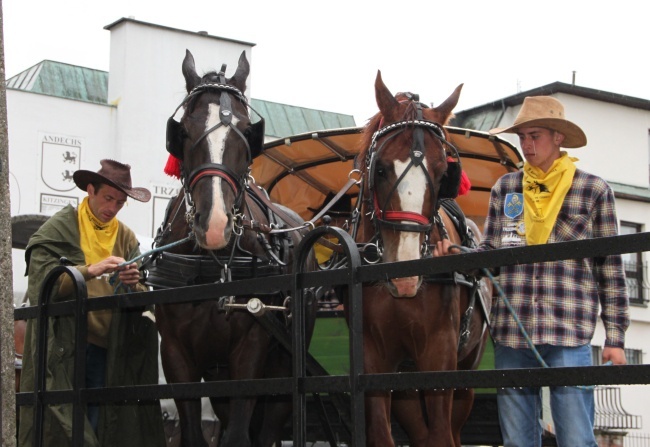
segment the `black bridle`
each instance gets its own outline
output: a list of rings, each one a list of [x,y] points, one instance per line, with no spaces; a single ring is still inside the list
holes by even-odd
[[[427,106],[419,102],[416,95],[411,95],[411,100],[416,109],[416,119],[409,119],[390,124],[382,127],[374,133],[371,142],[366,158],[366,164],[368,172],[368,190],[373,210],[371,218],[375,229],[375,239],[381,253],[381,226],[399,231],[424,233],[423,255],[429,251],[428,245],[429,234],[434,224],[438,225],[442,235],[446,233],[439,212],[439,191],[435,191],[435,184],[425,164],[425,157],[426,149],[424,139],[425,131],[442,143],[443,156],[448,156],[445,147],[450,149],[456,159],[460,161],[457,150],[445,137],[444,130],[440,124],[423,119],[422,108]],[[409,154],[409,163],[399,177],[392,186],[383,203],[379,203],[374,181],[377,161],[381,152],[390,141],[407,130],[413,130],[413,141]],[[400,183],[412,168],[422,169],[434,201],[431,214],[426,216],[417,212],[388,210],[388,206]],[[383,136],[388,136],[380,144],[379,141]]]
[[[192,89],[179,105],[172,116],[168,119],[167,128],[167,150],[182,161],[182,148],[172,147],[170,133],[182,125],[173,119],[180,108],[188,104],[191,100],[208,91],[216,91],[220,93],[220,109],[219,113],[220,121],[208,129],[191,144],[190,152],[194,150],[209,134],[221,127],[228,127],[232,130],[244,141],[246,148],[246,165],[250,166],[253,157],[249,140],[232,122],[233,110],[231,96],[242,103],[247,109],[249,108],[259,115],[255,110],[251,108],[244,94],[237,88],[226,83],[225,75],[226,65],[223,64],[218,74],[216,83],[202,83]],[[184,187],[188,207],[193,210],[192,192],[198,181],[205,177],[218,177],[226,181],[235,194],[234,213],[238,212],[242,205],[245,188],[249,174],[249,169],[240,174],[235,173],[232,169],[222,163],[203,163],[188,173],[185,162],[181,173],[181,181]],[[263,118],[255,130],[263,132]]]

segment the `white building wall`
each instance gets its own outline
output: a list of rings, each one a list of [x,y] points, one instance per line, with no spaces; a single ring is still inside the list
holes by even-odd
[[[186,91],[181,67],[187,48],[193,53],[198,74],[220,69],[223,63],[227,64],[226,76],[231,77],[235,72],[240,54],[244,51],[252,68],[251,44],[129,20],[122,19],[106,27],[111,31],[111,48],[107,106],[11,89],[7,91],[9,139],[11,214],[53,214],[58,210],[55,205],[49,207],[42,204],[42,195],[57,201],[61,208],[66,202],[83,199],[84,193],[70,180],[58,191],[49,187],[42,177],[59,178],[62,170],[84,169],[98,171],[102,158],[111,158],[131,165],[133,185],[150,188],[153,200],[145,204],[130,199],[118,217],[144,239],[154,236],[157,227],[162,221],[167,201],[180,189],[180,181],[163,174],[168,155],[165,146],[165,126],[168,118],[185,97]],[[56,163],[46,158],[43,165],[43,150],[43,139],[57,140],[74,145],[61,148],[80,153],[75,164],[62,162],[59,154],[54,155]],[[26,288],[22,251],[14,250],[14,289],[19,296]],[[250,94],[251,74],[246,94]]]

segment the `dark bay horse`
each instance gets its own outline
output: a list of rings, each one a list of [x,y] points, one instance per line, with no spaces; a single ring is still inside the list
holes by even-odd
[[[160,247],[181,241],[190,233],[194,235],[192,239],[169,248],[156,258],[149,270],[148,283],[155,288],[169,288],[287,273],[291,270],[294,249],[302,236],[298,231],[280,231],[302,221],[291,210],[265,202],[264,193],[251,180],[248,171],[253,158],[262,148],[264,134],[263,121],[252,124],[248,110],[248,102],[244,94],[249,73],[249,64],[243,52],[233,77],[226,79],[224,65],[219,72],[210,72],[201,77],[196,72],[193,55],[188,51],[182,65],[188,95],[173,115],[183,106],[181,122],[170,116],[167,129],[167,147],[175,162],[165,171],[180,177],[184,187],[180,194],[171,201],[155,242]],[[233,309],[232,305],[246,303],[247,297],[232,297],[198,302],[156,305],[156,320],[161,339],[162,366],[168,383],[175,383],[287,376],[291,371],[290,356],[262,326],[246,311]],[[210,398],[223,429],[219,446],[270,446],[279,439],[279,434],[291,413],[291,398],[256,399],[250,397]],[[201,407],[199,399],[177,399],[181,430],[181,445],[185,447],[207,446],[201,433]],[[265,305],[286,306],[287,293],[272,294],[256,295]],[[309,301],[307,334],[311,334],[317,304],[314,298]],[[254,411],[264,417],[260,423],[252,423]]]
[[[393,96],[378,73],[375,84],[376,99],[379,110],[365,128],[357,163],[363,174],[360,220],[354,233],[359,246],[374,246],[375,260],[384,263],[419,259],[432,256],[432,247],[444,236],[457,245],[477,246],[480,233],[476,225],[464,217],[453,200],[458,192],[461,170],[457,152],[449,142],[444,126],[450,118],[460,95],[462,84],[439,107],[431,108],[418,101],[417,95],[404,93]],[[365,373],[387,373],[399,371],[405,364],[417,371],[440,371],[477,368],[487,340],[486,320],[491,292],[481,280],[457,273],[432,277],[412,276],[392,279],[378,284],[365,284],[363,290],[363,341]],[[368,446],[394,446],[390,428],[391,410],[408,435],[411,446],[460,446],[460,431],[470,412],[473,402],[473,390],[446,389],[404,393],[366,392],[366,436]]]

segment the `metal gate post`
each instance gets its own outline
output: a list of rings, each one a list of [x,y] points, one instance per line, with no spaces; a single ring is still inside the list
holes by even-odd
[[[306,398],[304,390],[304,380],[306,372],[305,313],[300,275],[304,270],[313,245],[323,236],[328,235],[336,237],[343,248],[347,261],[348,279],[346,285],[349,293],[350,309],[350,376],[352,428],[352,445],[356,447],[365,447],[365,430],[364,395],[359,385],[359,375],[363,373],[362,328],[361,297],[361,285],[357,280],[357,272],[361,264],[360,256],[354,241],[348,233],[337,227],[322,226],[314,229],[304,237],[298,247],[294,263],[294,280],[292,293],[293,301],[292,320],[293,330],[293,375],[294,379],[293,396],[293,441],[295,446],[301,447],[306,445]]]
[[[75,346],[75,367],[74,388],[75,394],[73,404],[72,439],[74,447],[83,445],[84,416],[85,410],[82,404],[79,394],[85,383],[85,355],[80,355],[81,346],[85,347],[87,335],[86,301],[87,297],[87,290],[85,280],[78,270],[64,266],[57,266],[46,277],[39,296],[37,312],[37,347],[34,372],[34,405],[33,416],[34,420],[32,446],[37,447],[44,446],[43,432],[44,424],[44,410],[43,396],[46,391],[47,341],[48,335],[50,298],[54,289],[59,287],[58,278],[63,274],[69,274],[72,278],[76,300],[75,311],[77,323]],[[83,316],[83,321],[79,321]],[[82,343],[78,343],[81,338]]]

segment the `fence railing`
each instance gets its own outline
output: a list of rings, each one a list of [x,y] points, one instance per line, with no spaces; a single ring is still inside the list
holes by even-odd
[[[60,274],[70,274],[76,281],[79,296],[76,302],[47,303],[48,289],[42,293],[39,305],[15,310],[15,319],[39,318],[39,340],[37,378],[38,385],[33,393],[17,393],[17,406],[34,405],[36,428],[41,429],[43,406],[59,403],[73,403],[74,409],[73,431],[76,440],[83,439],[83,409],[87,402],[107,402],[219,396],[227,397],[275,394],[292,395],[295,408],[304,408],[305,396],[310,393],[346,393],[350,395],[351,445],[365,446],[363,395],[368,390],[520,387],[636,384],[648,384],[650,380],[650,365],[606,366],[504,370],[421,372],[390,374],[363,374],[361,304],[361,283],[390,278],[468,270],[565,259],[586,258],[650,250],[650,232],[630,235],[455,255],[416,261],[362,266],[356,246],[348,234],[335,227],[319,227],[307,234],[299,246],[295,274],[217,284],[202,285],[152,292],[142,292],[125,295],[117,300],[115,296],[87,299],[85,284],[73,268],[60,267],[50,274],[46,281],[51,289]],[[122,387],[99,389],[83,389],[75,379],[75,389],[67,391],[47,391],[44,382],[46,326],[47,317],[75,314],[78,321],[75,378],[84,369],[82,352],[87,320],[87,312],[102,309],[127,308],[163,303],[198,302],[222,296],[261,294],[286,289],[286,283],[291,283],[294,309],[291,342],[293,349],[293,377],[287,378]],[[322,285],[339,285],[347,288],[350,301],[350,376],[306,376],[306,353],[303,338],[302,289]],[[304,272],[303,268],[308,251],[317,240],[326,235],[337,237],[344,248],[348,261],[345,269],[317,272]],[[303,411],[294,411],[293,428],[294,445],[305,445],[305,416]],[[75,446],[82,445],[82,441],[74,441]]]

